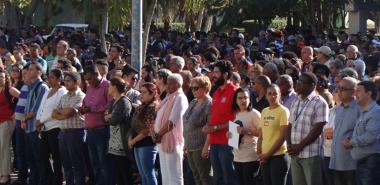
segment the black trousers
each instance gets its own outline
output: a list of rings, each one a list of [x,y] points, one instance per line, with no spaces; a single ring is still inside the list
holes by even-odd
[[[48,131],[44,131],[40,133],[41,141],[40,151],[41,163],[42,163],[40,171],[40,176],[41,178],[45,178],[47,184],[56,185],[62,185],[63,179],[62,168],[59,150],[59,149],[58,135],[60,131],[59,127]],[[53,162],[53,166],[51,165],[50,160],[50,155],[51,157]]]
[[[115,178],[114,178],[117,185],[133,185],[133,181],[131,173],[131,162],[129,158],[125,156],[119,156],[111,154],[109,154],[112,162],[112,166],[115,174],[114,175]]]
[[[258,161],[254,161],[252,162],[234,162],[234,165],[238,180],[240,185],[255,185],[256,183],[255,177],[258,175],[260,164]]]
[[[288,171],[290,167],[290,160],[289,155],[285,154],[283,155],[273,156],[268,159],[266,163],[263,163],[261,166],[263,179],[265,185],[286,185]]]

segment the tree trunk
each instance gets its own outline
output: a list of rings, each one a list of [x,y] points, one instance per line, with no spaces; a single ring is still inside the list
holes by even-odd
[[[32,24],[33,20],[33,15],[35,12],[37,7],[41,0],[32,0],[27,9],[25,12],[24,17],[24,21],[23,26],[26,27],[27,27]]]
[[[6,27],[9,28],[13,29],[18,31],[21,25],[20,18],[21,17],[20,12],[18,7],[13,5],[11,2],[7,1],[5,3],[5,7],[4,11],[6,21],[5,24]]]
[[[210,31],[213,23],[213,17],[215,16],[211,15],[207,15],[205,25],[203,30],[202,31],[206,32],[206,33]]]
[[[205,8],[203,5],[202,7],[198,13],[197,21],[196,22],[195,31],[200,31],[202,26],[203,19],[205,10]]]
[[[108,52],[106,44],[105,34],[107,34],[108,30],[108,2],[105,2],[106,3],[102,5],[98,5],[102,7],[99,7],[99,11],[100,9],[99,18],[99,24],[98,26],[101,44],[101,50],[106,53],[108,53]]]
[[[145,22],[144,31],[142,36],[143,38],[143,47],[142,58],[144,63],[145,61],[147,48],[149,35],[151,22],[152,22],[154,14],[157,5],[157,1],[159,0],[147,0],[149,1],[144,1],[149,4],[147,8],[147,11],[144,12],[146,13],[145,20],[146,18]]]

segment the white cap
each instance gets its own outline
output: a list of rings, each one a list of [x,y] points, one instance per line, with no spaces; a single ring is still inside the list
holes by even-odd
[[[315,51],[323,54],[327,56],[330,56],[332,52],[330,48],[331,47],[325,46],[323,46],[319,48],[315,48]]]

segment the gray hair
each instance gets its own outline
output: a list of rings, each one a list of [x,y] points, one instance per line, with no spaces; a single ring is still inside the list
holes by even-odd
[[[237,82],[241,81],[241,78],[239,73],[237,72],[233,72],[231,76],[231,80],[235,82]]]
[[[183,58],[179,56],[175,56],[170,60],[173,60],[176,65],[181,67],[181,69],[183,69],[185,65],[185,61],[184,58]]]
[[[293,85],[293,80],[290,75],[284,74],[286,75],[283,75],[279,76],[279,77],[277,81],[277,83],[281,80],[282,80],[292,87]]]
[[[68,42],[64,40],[60,40],[57,44],[62,44],[65,48],[66,49],[70,48],[69,47],[69,46]]]
[[[347,67],[343,69],[339,72],[339,76],[342,78],[347,77],[352,77],[356,79],[358,79],[358,75],[359,76],[356,70],[352,68],[348,67]]]
[[[160,69],[157,73],[158,77],[163,79],[163,81],[166,85],[167,84],[167,80],[168,76],[169,76],[173,73],[169,70],[167,69]]]
[[[349,86],[348,88],[352,89],[356,89],[357,85],[359,81],[356,79],[352,77],[346,76],[348,77],[345,77],[341,80],[344,81],[348,82]]]
[[[176,73],[172,73],[174,74],[169,75],[167,79],[168,81],[171,80],[175,81],[178,85],[182,86],[183,84],[183,79],[181,75]]]

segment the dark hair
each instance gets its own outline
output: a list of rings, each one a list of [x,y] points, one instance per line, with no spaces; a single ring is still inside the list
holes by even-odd
[[[65,59],[61,59],[57,61],[57,63],[61,63],[63,65],[63,69],[67,70],[68,69],[71,67],[71,62],[69,60]]]
[[[171,71],[170,71],[167,69],[160,69],[157,73],[158,78],[162,78],[165,85],[166,83],[167,85],[167,79],[170,74],[171,76]]]
[[[16,64],[12,65],[12,70],[13,72],[13,68],[18,68],[19,70],[19,72],[20,78],[18,83],[20,83],[22,81],[23,77],[22,73],[23,67],[21,64]],[[11,81],[15,88],[17,86],[18,84],[15,84],[15,80],[12,78],[11,77]]]
[[[65,72],[64,75],[66,77],[70,77],[74,82],[79,83],[81,80],[81,75],[79,73],[75,72]]]
[[[37,62],[31,62],[29,66],[28,65],[28,69],[32,64],[35,64],[36,68],[38,69],[36,70],[43,72],[43,68],[41,64]]]
[[[360,85],[361,87],[362,85],[366,93],[367,92],[371,92],[371,98],[374,100],[376,100],[378,91],[377,87],[375,83],[371,81],[363,81],[359,83],[358,82],[358,86]]]
[[[269,77],[264,75],[262,75],[258,76],[255,80],[256,80],[258,81],[254,83],[258,83],[258,82],[262,84],[262,85],[265,90],[271,85],[271,81]]]
[[[240,110],[239,105],[237,103],[237,99],[238,93],[243,93],[241,92],[248,93],[248,96],[250,96],[250,93],[248,89],[238,88],[240,89],[237,89],[235,93],[234,93],[232,105],[232,110],[235,114],[239,112]],[[251,111],[252,109],[252,102],[250,101],[247,108],[247,111]],[[250,99],[250,97],[247,98]]]
[[[119,93],[123,93],[125,91],[126,85],[125,81],[121,78],[119,77],[115,77],[111,79],[110,82],[111,85],[116,87],[116,88]]]
[[[316,86],[318,82],[318,80],[315,74],[310,72],[305,72],[300,75],[303,76],[307,78],[308,78],[307,83],[312,84],[313,82],[315,87]]]
[[[216,63],[215,62],[214,68],[217,67],[221,72],[223,76],[226,73],[228,73],[227,79],[230,79],[232,74],[232,66],[231,62],[227,61],[220,61]]]
[[[83,72],[84,74],[91,73],[89,74],[94,75],[98,76],[99,74],[99,72],[96,66],[94,65],[88,65],[84,67],[86,68],[82,69],[85,71]]]
[[[14,106],[14,99],[10,93],[11,83],[10,77],[8,73],[4,70],[2,69],[1,68],[0,73],[4,73],[5,75],[5,85],[4,90],[5,96],[7,100],[12,108],[13,110]]]
[[[151,103],[155,101],[159,98],[158,89],[156,85],[152,83],[149,82],[147,83],[142,84],[141,88],[143,88],[143,87],[147,89],[149,93],[154,95],[152,100],[151,101],[147,103],[142,105],[143,106],[144,106],[141,111],[139,115],[138,114],[138,118],[142,120],[143,118],[144,120],[145,114],[146,112]]]
[[[316,63],[313,70],[314,75],[315,73],[316,75],[318,70],[322,70],[324,75],[327,77],[329,76],[330,72],[329,68],[325,65],[324,64]]]
[[[109,47],[111,48],[116,48],[119,53],[122,53],[123,51],[123,47],[118,44],[114,44]]]
[[[150,74],[153,74],[154,77],[156,72],[153,66],[151,65],[145,65],[141,68],[144,69],[146,69],[144,70]],[[144,81],[147,82],[151,82],[155,79],[151,79],[150,75],[146,76],[148,77],[145,77]]]

